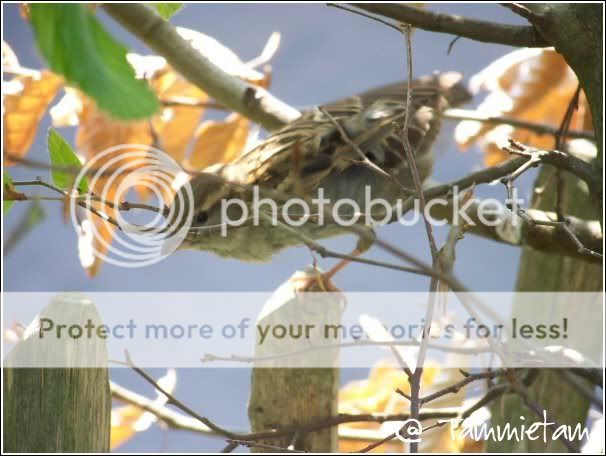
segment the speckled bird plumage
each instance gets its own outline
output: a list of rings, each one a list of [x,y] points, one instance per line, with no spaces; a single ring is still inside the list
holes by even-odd
[[[371,187],[373,197],[394,201],[403,195],[401,189],[383,175],[360,163],[360,156],[344,139],[332,120],[319,109],[313,109],[267,138],[232,163],[213,165],[190,181],[194,197],[193,205],[194,221],[182,248],[207,250],[223,256],[255,261],[267,260],[276,252],[286,247],[301,244],[301,240],[280,228],[262,223],[261,226],[246,225],[231,227],[224,238],[220,233],[220,204],[222,199],[239,198],[245,201],[251,201],[250,186],[257,186],[284,194],[314,197],[321,187],[326,198],[335,201],[342,198],[350,198],[360,203],[363,211],[364,190],[367,185]],[[412,180],[401,141],[393,129],[393,121],[402,126],[406,113],[406,83],[381,87],[322,107],[339,123],[351,141],[357,145],[371,162],[392,175],[404,187],[413,188]],[[431,175],[434,159],[432,148],[440,129],[442,112],[449,107],[458,105],[468,100],[469,94],[459,81],[459,73],[444,73],[413,80],[413,87],[408,136],[415,153],[415,161],[422,180]],[[344,227],[328,224],[321,226],[311,222],[296,228],[309,237],[317,239],[336,235],[345,231]]]

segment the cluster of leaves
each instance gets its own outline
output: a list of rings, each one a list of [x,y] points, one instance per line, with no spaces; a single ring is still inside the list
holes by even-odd
[[[140,408],[132,405],[115,406],[112,410],[111,421],[110,448],[114,449],[122,445],[134,437],[136,433],[146,431],[153,423],[157,422],[156,416],[149,412],[146,412]],[[158,385],[167,393],[172,394],[176,388],[177,378],[177,372],[173,369],[169,369],[165,375],[157,380]],[[154,405],[161,406],[167,404],[168,398],[163,394],[158,392],[156,397],[153,401]]]
[[[518,120],[538,123],[558,128],[565,116],[566,112],[579,84],[575,74],[561,55],[551,48],[529,48],[514,51],[495,61],[472,78],[470,84],[472,91],[477,92],[481,90],[489,92],[476,109],[477,113],[492,117],[500,117],[504,116]],[[510,139],[539,148],[550,149],[555,146],[553,135],[542,135],[504,124],[498,125],[470,120],[460,122],[455,131],[455,140],[462,149],[466,149],[476,142],[484,152],[486,165],[491,166],[509,158],[509,154],[501,149]],[[574,111],[570,125],[571,130],[593,130],[591,116],[585,95],[581,92],[578,108]]]
[[[385,360],[377,363],[370,371],[367,379],[353,381],[345,385],[339,392],[339,413],[356,414],[404,414],[410,412],[410,402],[395,390],[399,390],[406,394],[411,394],[407,376],[400,367],[389,361]],[[453,434],[458,437],[453,439],[447,425],[429,430],[423,436],[421,451],[442,453],[475,452],[482,450],[482,444],[470,439]],[[421,387],[424,392],[437,391],[456,382],[461,373],[456,369],[443,369],[435,363],[428,363],[424,370]],[[430,405],[433,408],[458,408],[464,405],[468,391],[463,387],[458,393],[446,395]],[[401,423],[388,422],[381,425],[367,422],[340,425],[343,427],[363,431],[381,430],[381,435],[386,435],[396,430]],[[372,441],[354,441],[341,439],[339,443],[339,452],[356,452],[361,448],[372,443]],[[395,439],[374,449],[373,452],[403,452],[406,444]]]
[[[50,111],[53,126],[57,128],[76,126],[75,150],[54,129],[49,132],[47,144],[52,165],[76,167],[111,147],[126,144],[157,147],[187,168],[199,170],[212,164],[229,162],[241,154],[255,137],[251,122],[238,114],[228,112],[224,120],[203,120],[209,106],[217,107],[206,93],[190,83],[170,67],[163,57],[130,54],[106,32],[91,8],[76,4],[31,4],[26,12],[34,30],[40,51],[51,69],[40,71],[22,68],[10,47],[3,42],[3,66],[16,76],[4,86],[4,122],[5,165],[9,166],[26,156],[37,134],[37,127],[57,94],[62,90],[66,93]],[[253,68],[267,63],[279,47],[279,33],[272,34],[261,56],[246,64],[233,52],[214,39],[196,31],[178,27],[178,32],[202,54],[225,71],[257,85],[268,87],[271,79],[269,71],[259,72]],[[93,252],[104,253],[109,247],[116,229],[108,222],[89,213],[83,221],[79,245],[81,263],[89,276],[97,275],[102,262]],[[123,196],[115,193],[121,182],[119,178],[108,183],[101,177],[90,190],[85,180],[76,184],[81,192],[104,193],[108,199],[124,200]],[[62,189],[72,190],[73,177],[54,170],[52,174],[53,183]],[[167,19],[180,8],[180,4],[153,4],[160,14]],[[135,188],[142,201],[150,197],[150,191],[141,184]],[[115,210],[96,202],[96,209],[114,218]],[[86,236],[93,224],[100,237]],[[127,157],[129,150],[124,149],[122,153]]]

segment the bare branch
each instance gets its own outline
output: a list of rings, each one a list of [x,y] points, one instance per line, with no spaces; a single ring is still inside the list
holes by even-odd
[[[231,439],[226,440],[231,443],[249,448],[256,448],[262,450],[269,450],[270,452],[291,453],[305,453],[305,451],[286,448],[275,446],[253,441],[239,440]]]
[[[452,108],[446,110],[443,115],[445,119],[456,120],[468,120],[497,125],[501,124],[508,125],[521,129],[528,130],[540,135],[550,135],[555,136],[559,133],[559,129],[550,125],[535,122],[525,121],[511,117],[503,116],[491,116],[475,110]],[[566,137],[574,139],[585,139],[595,141],[594,133],[587,131],[571,130],[564,133]]]
[[[214,435],[215,433],[212,429],[198,420],[186,416],[154,401],[129,390],[113,382],[110,382],[110,390],[113,398],[135,406],[154,415],[167,426],[172,429],[184,430],[197,433]]]
[[[421,398],[421,403],[425,404],[451,393],[458,393],[461,388],[475,381],[483,379],[493,379],[506,374],[508,369],[499,369],[497,370],[489,370],[474,374],[467,374],[462,380],[425,397]]]
[[[409,141],[408,133],[412,106],[412,86],[413,68],[412,57],[411,34],[411,29],[409,25],[404,25],[402,30],[405,40],[407,60],[407,78],[406,111],[404,123],[401,129],[395,121],[394,127],[398,133],[402,142],[406,157],[406,160],[410,169],[416,192],[418,197],[430,248],[431,256],[434,261],[436,259],[437,249],[431,224],[427,218],[425,198],[422,189],[422,185],[416,164],[414,151]]]
[[[408,23],[417,28],[440,33],[446,33],[471,39],[476,41],[494,43],[518,47],[545,47],[550,46],[533,26],[520,26],[503,24],[467,18],[459,16],[437,13],[427,10],[401,4],[385,3],[357,3],[351,5],[371,13],[376,14],[404,23]]]
[[[226,107],[243,115],[270,130],[274,130],[300,117],[300,112],[276,98],[264,89],[245,82],[227,73],[203,56],[178,34],[174,26],[169,22],[164,20],[148,5],[136,3],[106,3],[102,6],[109,14],[156,52],[164,57],[171,66],[188,80]]]

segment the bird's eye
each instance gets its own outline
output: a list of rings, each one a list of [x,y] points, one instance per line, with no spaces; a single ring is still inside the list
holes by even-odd
[[[196,217],[196,220],[198,224],[203,224],[207,222],[209,217],[208,218],[208,213],[205,211],[201,211],[203,212],[199,212]]]

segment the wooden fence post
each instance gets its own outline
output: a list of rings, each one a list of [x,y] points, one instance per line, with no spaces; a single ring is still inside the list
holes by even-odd
[[[3,376],[4,452],[109,452],[111,402],[105,341],[99,337],[59,338],[53,337],[50,331],[41,338],[42,328],[63,323],[70,325],[100,324],[101,319],[93,303],[80,295],[67,293],[54,297],[51,301],[27,328],[24,339],[17,344],[4,360]]]
[[[253,432],[270,429],[305,425],[337,414],[339,381],[338,348],[315,351],[287,358],[267,359],[278,354],[290,353],[306,346],[310,347],[323,342],[319,332],[306,343],[303,338],[295,341],[290,338],[266,340],[260,344],[258,331],[253,374],[248,412]],[[321,296],[317,293],[309,293],[303,298],[294,291],[293,281],[308,273],[298,273],[277,290],[271,300],[267,302],[256,324],[268,328],[287,324],[315,325],[318,331],[325,323],[340,324],[344,301],[338,294],[332,293],[332,297],[325,293],[318,299],[309,298],[313,295]],[[292,445],[295,449],[313,452],[336,452],[338,443],[337,426],[311,433],[295,433],[280,438],[264,440],[264,443],[283,448]],[[325,344],[338,341],[324,340]],[[268,449],[260,449],[262,453]]]

